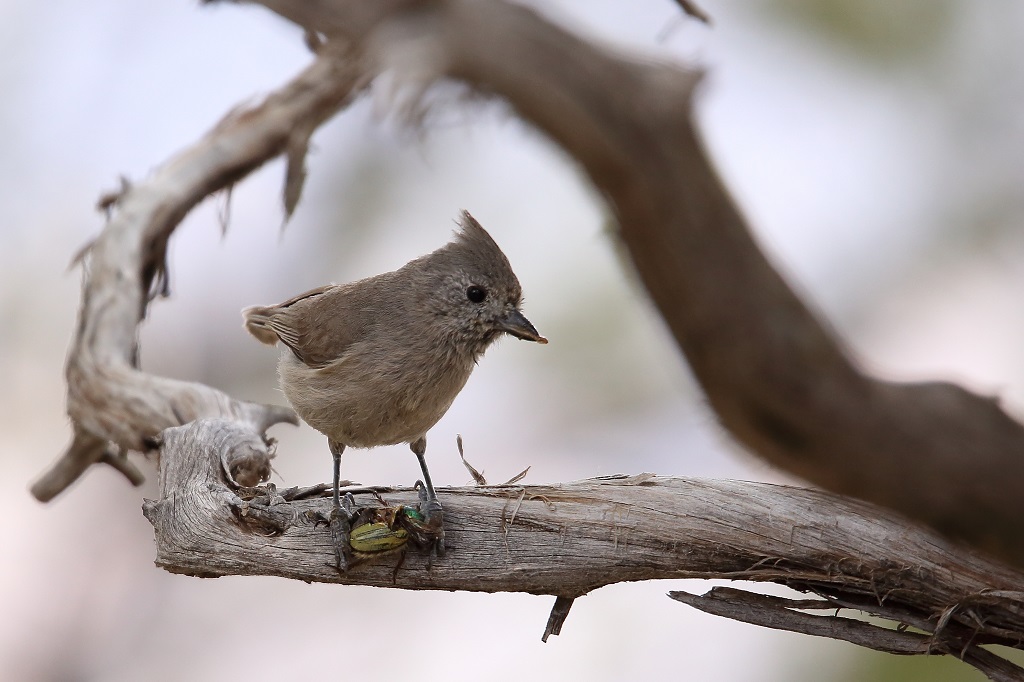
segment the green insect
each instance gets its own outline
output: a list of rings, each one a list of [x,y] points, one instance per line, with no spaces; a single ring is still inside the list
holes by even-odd
[[[428,554],[427,569],[431,567],[434,558],[445,554],[443,515],[439,501],[430,499],[422,483],[416,482],[420,502],[414,506],[389,504],[374,491],[380,506],[358,507],[351,492],[344,494],[339,509],[332,511],[330,518],[319,512],[307,511],[307,517],[315,526],[324,525],[331,529],[336,555],[343,551],[345,556],[336,556],[336,565],[352,566],[371,561],[376,562],[385,557],[398,554],[399,558],[394,570],[395,579],[404,561],[409,543]],[[345,523],[336,523],[335,515],[342,515]]]
[[[398,518],[404,511],[405,507],[383,507],[381,508],[364,508],[359,510],[350,533],[349,544],[352,550],[358,555],[364,554],[369,555],[401,549],[406,545],[409,539],[409,534],[398,522]]]
[[[415,507],[405,505],[391,506],[378,497],[383,506],[358,508],[352,515],[348,543],[353,558],[357,563],[401,552],[402,558],[396,568],[396,574],[403,561],[405,549],[410,541],[419,548],[429,551],[431,558],[436,554],[443,553],[443,527],[439,505],[427,499],[420,487],[420,503]],[[350,511],[355,504],[349,494],[343,506]],[[426,511],[420,511],[425,505]]]

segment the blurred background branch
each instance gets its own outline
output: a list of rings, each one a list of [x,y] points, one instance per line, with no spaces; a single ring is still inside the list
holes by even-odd
[[[413,93],[406,107],[419,108],[418,95],[444,76],[459,79],[484,92],[499,95],[573,156],[608,202],[621,238],[640,278],[681,348],[723,426],[758,455],[810,482],[891,508],[1019,567],[1024,566],[1024,428],[1003,411],[996,397],[980,396],[950,382],[897,383],[876,378],[854,361],[841,341],[800,298],[765,257],[708,158],[692,121],[691,95],[699,77],[694,70],[620,57],[552,24],[527,7],[500,2],[454,1],[426,7],[399,2],[372,5],[346,0],[254,0],[311,31],[346,44],[366,45],[371,58],[392,70],[394,79]]]

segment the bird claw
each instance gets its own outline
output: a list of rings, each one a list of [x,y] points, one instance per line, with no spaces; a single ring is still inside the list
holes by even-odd
[[[445,556],[445,536],[443,522],[443,508],[436,496],[432,498],[422,481],[417,481],[415,485],[420,500],[417,510],[422,517],[422,521],[409,516],[407,525],[414,540],[419,546],[430,549],[428,562],[436,556],[441,557]]]
[[[338,572],[342,574],[346,573],[351,565],[352,556],[350,547],[351,523],[353,517],[354,499],[351,493],[347,493],[341,500],[341,505],[332,508],[328,523],[331,532],[336,562],[335,566]]]

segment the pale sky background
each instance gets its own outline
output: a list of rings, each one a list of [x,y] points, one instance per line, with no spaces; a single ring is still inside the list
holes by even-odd
[[[211,680],[234,676],[361,676],[458,680],[679,678],[704,680],[929,679],[980,679],[964,667],[864,653],[852,646],[769,631],[698,613],[663,596],[671,588],[705,592],[711,585],[689,580],[616,585],[578,600],[560,636],[539,642],[552,600],[534,596],[434,593],[302,584],[271,578],[201,580],[167,574],[153,566],[152,529],[141,513],[142,498],[155,496],[153,468],[143,489],[130,488],[113,470],[96,469],[50,505],[37,504],[26,488],[68,443],[62,367],[79,300],[79,272],[66,270],[72,254],[103,226],[94,201],[123,175],[138,180],[211,127],[228,109],[276,88],[310,61],[297,29],[259,8],[166,0],[26,3],[0,0],[0,208],[0,368],[8,389],[0,394],[0,490],[7,508],[0,574],[0,669],[14,680]],[[686,21],[669,0],[562,2],[543,4],[558,21],[624,48],[706,67],[697,114],[709,148],[765,249],[870,367],[892,378],[949,378],[1004,399],[1012,412],[1024,415],[1024,231],[1024,71],[1020,52],[1024,5],[987,0],[914,1],[704,0],[715,26]],[[397,267],[447,241],[460,208],[472,211],[503,247],[523,283],[527,315],[552,342],[544,347],[507,340],[490,350],[450,412],[431,432],[428,459],[438,486],[469,482],[453,444],[463,433],[469,458],[495,481],[532,466],[527,482],[550,483],[619,472],[789,481],[723,436],[675,348],[605,235],[601,203],[565,156],[499,105],[451,106],[419,136],[364,100],[317,132],[304,201],[282,234],[280,201],[281,163],[272,163],[236,187],[225,237],[216,218],[223,201],[209,201],[188,217],[171,242],[172,299],[156,302],[142,334],[143,365],[148,371],[206,382],[244,399],[283,403],[275,378],[276,354],[241,331],[241,307],[277,301],[327,281],[347,281]],[[328,481],[331,461],[323,437],[309,428],[277,427],[279,486]],[[419,472],[405,446],[346,454],[344,476],[366,483],[412,483]]]

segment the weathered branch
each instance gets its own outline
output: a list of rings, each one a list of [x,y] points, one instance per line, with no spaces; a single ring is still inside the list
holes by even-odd
[[[84,253],[85,271],[78,327],[66,365],[68,413],[74,426],[74,440],[65,453],[31,488],[37,499],[48,501],[67,487],[92,464],[102,462],[116,465],[133,483],[141,482],[141,476],[122,454],[110,455],[111,447],[120,452],[148,450],[163,429],[206,417],[228,417],[248,424],[256,434],[281,421],[297,422],[288,408],[242,402],[208,386],[149,375],[137,369],[137,331],[152,296],[163,287],[164,258],[169,237],[188,211],[213,192],[226,188],[268,160],[289,151],[290,165],[286,204],[293,206],[301,187],[302,172],[293,168],[302,165],[309,134],[351,98],[366,81],[357,60],[343,60],[325,54],[293,81],[255,107],[232,111],[203,139],[162,166],[142,184],[127,185],[101,202],[103,209],[116,209],[102,233]],[[241,483],[254,484],[269,478],[269,452],[265,448],[224,464]]]
[[[481,91],[500,95],[580,162],[616,213],[622,238],[645,285],[686,356],[722,423],[740,440],[774,464],[835,492],[856,496],[898,511],[1024,568],[1024,428],[1001,409],[997,401],[947,383],[894,383],[871,377],[854,362],[829,328],[823,326],[765,258],[706,156],[691,120],[691,95],[699,76],[693,70],[615,55],[549,23],[526,7],[495,1],[459,0],[427,4],[402,0],[368,3],[357,0],[253,0],[310,30],[332,39],[363,44],[378,65],[395,69],[398,81],[413,83],[416,91],[443,77],[459,78]]]
[[[526,592],[572,598],[616,582],[671,578],[711,578],[773,582],[822,596],[825,600],[793,602],[728,590],[700,598],[673,592],[674,597],[702,609],[774,627],[844,638],[865,646],[904,654],[951,653],[981,667],[1003,661],[976,647],[994,643],[1024,649],[1024,576],[961,548],[880,508],[824,492],[777,485],[733,481],[661,478],[650,475],[604,478],[551,486],[500,486],[438,489],[445,509],[447,554],[429,567],[427,557],[411,549],[396,574],[397,557],[390,555],[339,574],[334,567],[330,531],[318,521],[330,513],[329,495],[290,502],[272,492],[244,499],[225,484],[219,462],[225,450],[257,439],[233,422],[201,421],[165,432],[161,461],[160,500],[146,503],[145,511],[157,534],[157,564],[170,571],[194,575],[274,575],[307,581],[428,589]],[[923,630],[927,637],[844,619],[798,614],[793,609],[857,609]],[[406,489],[377,489],[389,504],[415,504],[416,493]],[[372,495],[356,495],[359,505],[379,505]]]

